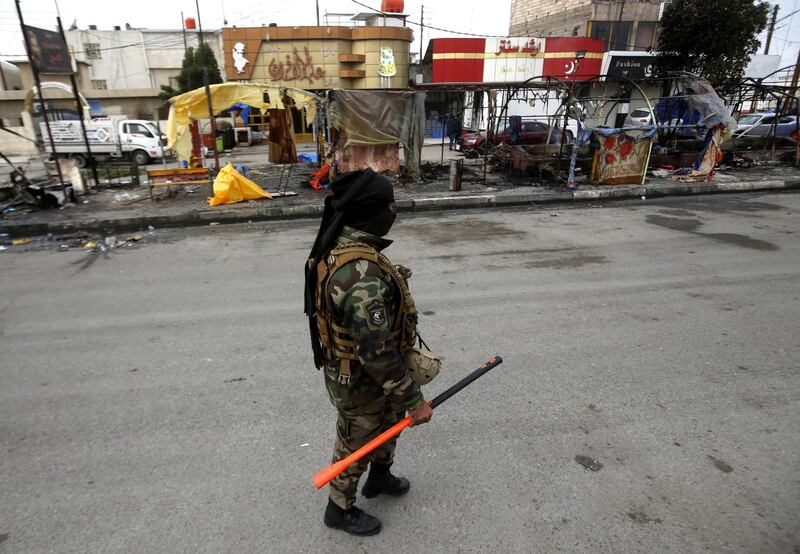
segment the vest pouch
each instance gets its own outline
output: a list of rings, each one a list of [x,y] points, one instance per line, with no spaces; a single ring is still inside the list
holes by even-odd
[[[422,347],[414,347],[404,352],[403,357],[405,366],[412,380],[421,385],[426,385],[432,381],[438,374],[441,368],[441,360],[436,355],[426,348]]]

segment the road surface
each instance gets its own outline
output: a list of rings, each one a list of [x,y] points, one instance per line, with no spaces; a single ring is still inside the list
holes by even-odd
[[[289,222],[158,231],[138,247],[99,254],[50,250],[0,254],[0,552],[791,552],[800,552],[800,323],[800,194],[718,196],[402,217],[393,231],[389,257],[416,270],[412,282],[425,339],[446,361],[440,377],[426,389],[429,399],[494,354],[505,357],[502,365],[437,410],[431,424],[404,432],[394,468],[413,482],[408,496],[358,502],[385,522],[379,537],[355,538],[325,528],[321,521],[327,493],[313,489],[310,475],[330,461],[335,417],[319,374],[313,367],[302,308],[302,267],[318,223]],[[575,462],[580,454],[597,460],[604,467],[594,472]]]

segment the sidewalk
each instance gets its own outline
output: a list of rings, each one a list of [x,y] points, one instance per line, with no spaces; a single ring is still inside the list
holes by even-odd
[[[110,232],[165,227],[176,227],[280,219],[319,217],[327,191],[315,191],[303,182],[312,168],[299,166],[287,186],[281,181],[280,188],[296,195],[222,206],[210,207],[205,199],[212,194],[210,185],[197,186],[192,192],[183,191],[172,197],[161,196],[151,202],[146,186],[108,188],[80,198],[78,204],[68,208],[33,211],[29,213],[7,213],[0,222],[0,232],[16,237],[83,231]],[[800,170],[784,166],[770,166],[717,172],[712,183],[683,183],[669,179],[649,177],[645,186],[583,186],[574,191],[558,187],[533,186],[506,180],[503,175],[488,173],[485,186],[479,166],[475,165],[466,170],[461,192],[448,191],[446,168],[433,181],[408,185],[398,185],[396,189],[397,206],[400,212],[477,209],[573,202],[652,198],[656,197],[758,191],[800,190]],[[279,186],[279,169],[268,166],[253,167],[253,179],[268,191],[276,191]]]

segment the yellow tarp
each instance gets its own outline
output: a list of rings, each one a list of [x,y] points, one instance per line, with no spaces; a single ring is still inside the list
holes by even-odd
[[[278,87],[271,85],[252,83],[224,83],[209,86],[214,116],[238,103],[260,109],[264,114],[268,108],[284,109],[282,98],[284,94],[294,101],[298,109],[306,108],[308,121],[314,119],[316,112],[316,103],[319,99],[318,95],[299,89]],[[189,160],[191,153],[191,137],[188,127],[192,119],[210,118],[205,88],[199,88],[169,99],[171,104],[167,126],[168,148],[174,150],[181,160]],[[269,102],[264,102],[264,92],[269,94]]]
[[[213,186],[214,196],[208,199],[209,204],[213,206],[236,203],[246,200],[250,200],[262,198],[272,198],[272,195],[265,191],[259,186],[236,171],[232,164],[228,163],[225,167],[222,168],[214,181]]]

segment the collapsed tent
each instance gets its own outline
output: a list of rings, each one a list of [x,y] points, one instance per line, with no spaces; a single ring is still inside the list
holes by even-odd
[[[406,169],[415,178],[419,176],[421,151],[424,137],[425,119],[425,94],[418,92],[345,90],[333,90],[328,114],[332,127],[339,132],[337,145],[340,172],[370,167],[376,171],[396,172],[399,168],[398,145],[403,145]]]
[[[169,98],[171,104],[166,132],[168,140],[168,147],[177,153],[179,160],[189,160],[191,155],[191,134],[189,128],[192,119],[210,118],[238,104],[260,109],[264,113],[271,109],[285,110],[285,97],[292,101],[297,109],[306,108],[308,119],[313,119],[316,114],[316,105],[320,99],[317,95],[301,89],[278,87],[271,85],[252,83],[224,83],[209,86],[213,113],[209,113],[209,106],[205,88],[200,88]]]
[[[221,169],[214,181],[213,186],[214,196],[207,199],[211,206],[236,203],[247,200],[253,200],[261,198],[272,198],[271,194],[265,191],[255,183],[238,172],[230,162],[226,166]]]
[[[695,136],[695,131],[691,126],[701,126],[707,129],[722,128],[729,132],[736,130],[737,126],[736,120],[732,117],[729,110],[708,81],[701,78],[692,76],[685,78],[685,85],[679,93],[673,96],[661,99],[654,107],[655,118],[660,124],[675,126],[676,134],[683,136]]]

